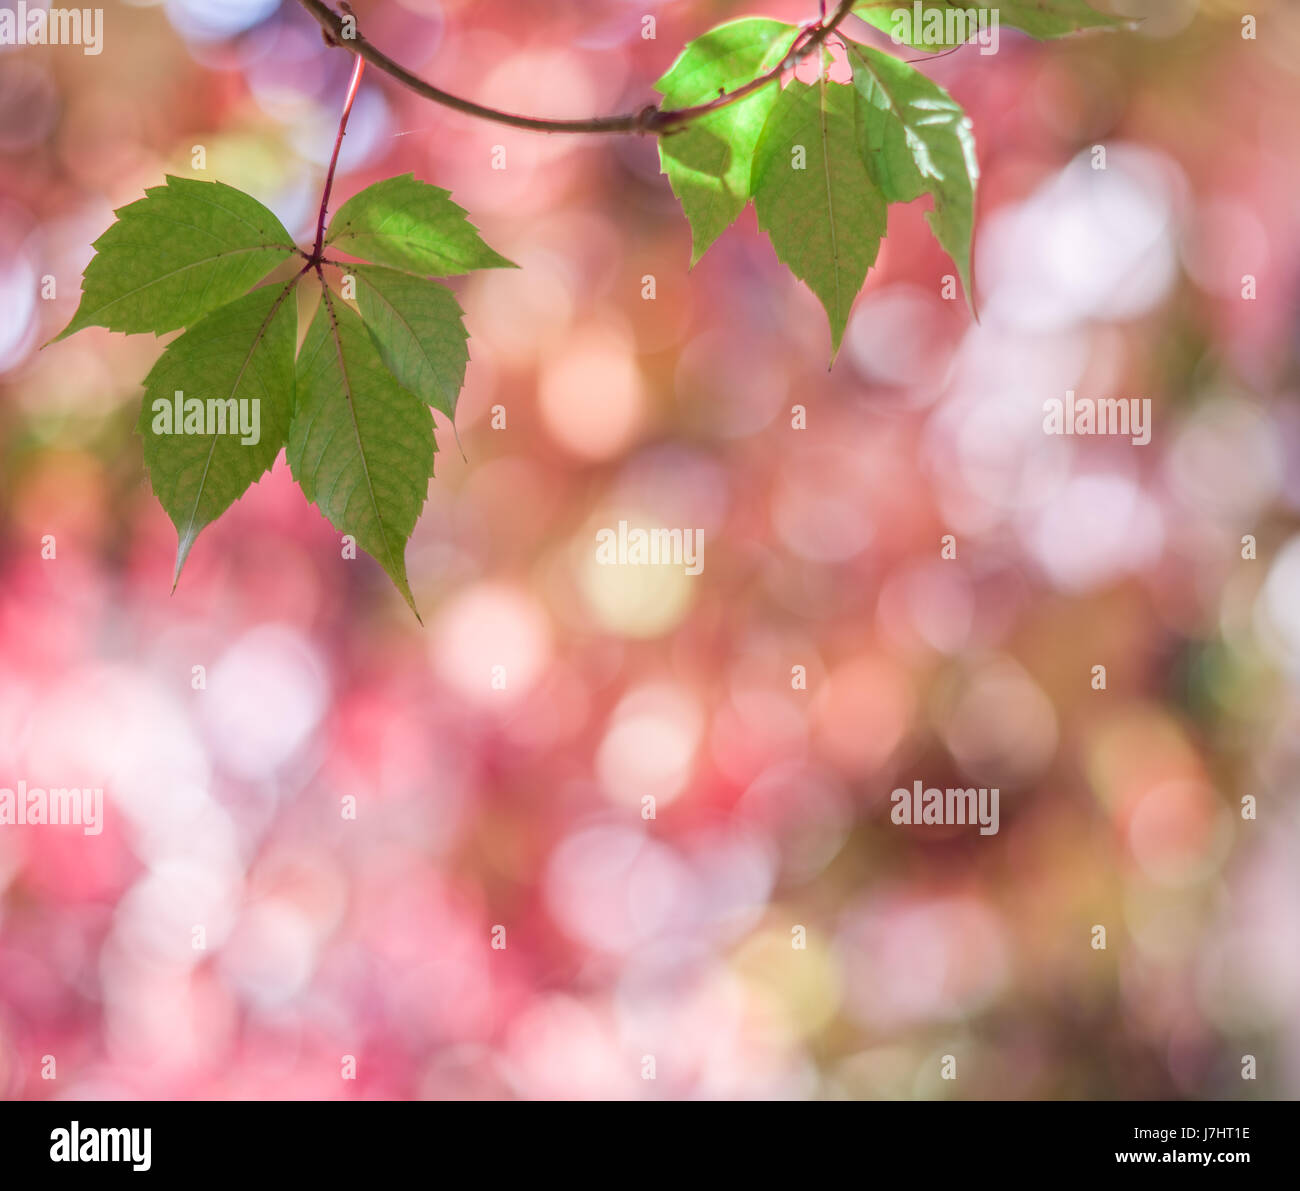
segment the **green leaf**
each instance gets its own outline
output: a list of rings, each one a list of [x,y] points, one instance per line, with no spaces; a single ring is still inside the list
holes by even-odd
[[[863,0],[852,8],[856,16],[889,34],[896,45],[905,45],[933,52],[950,49],[974,39],[983,29],[992,35],[992,22],[1016,28],[1040,39],[1061,37],[1089,28],[1116,28],[1122,23],[1120,18],[1097,12],[1082,0],[1008,0],[997,4],[963,3],[958,0]]]
[[[287,455],[292,474],[307,496],[339,531],[350,535],[380,563],[419,619],[406,574],[405,547],[426,498],[436,450],[431,412],[419,398],[398,384],[387,368],[361,318],[352,308],[325,291],[298,356],[296,406],[290,428]]]
[[[346,201],[333,216],[324,244],[369,261],[426,276],[451,276],[483,268],[517,267],[485,244],[461,207],[452,202],[448,191],[417,180],[411,173],[376,182]]]
[[[463,313],[452,291],[438,282],[383,267],[366,265],[350,267],[357,281],[357,303],[384,362],[399,383],[453,420],[468,361],[467,334],[462,323]]]
[[[195,539],[272,466],[287,437],[294,401],[294,350],[296,343],[296,309],[291,297],[296,281],[263,287],[210,313],[169,344],[146,377],[139,427],[153,490],[178,530],[178,543],[173,590]]]
[[[778,256],[821,300],[830,321],[834,359],[837,354],[852,303],[877,255],[886,224],[886,203],[857,150],[853,86],[823,80],[812,86],[793,80],[781,93],[762,131],[754,156],[754,191],[759,224],[768,233]]]
[[[970,121],[947,92],[900,59],[844,39],[856,91],[859,147],[869,173],[889,202],[909,202],[928,190],[934,197],[934,208],[926,217],[937,239],[956,264],[973,313],[974,302],[970,279],[970,266],[974,194],[979,173]]]
[[[692,266],[741,212],[751,196],[751,165],[755,144],[779,93],[779,84],[773,83],[732,104],[659,137],[661,172],[666,174],[693,231]],[[683,108],[705,103],[748,83],[775,68],[790,49],[798,32],[797,27],[773,20],[750,18],[723,24],[688,44],[666,74],[653,86],[664,96],[664,108]]]
[[[241,295],[296,250],[290,236],[273,213],[252,197],[225,184],[166,176],[166,184],[148,189],[145,197],[114,212],[119,217],[95,243],[96,254],[85,269],[80,306],[57,340],[93,324],[126,333],[165,332],[195,323],[201,316]]]

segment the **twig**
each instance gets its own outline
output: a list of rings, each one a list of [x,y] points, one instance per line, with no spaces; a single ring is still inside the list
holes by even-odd
[[[841,0],[831,17],[818,20],[802,28],[784,59],[773,69],[743,85],[708,102],[686,108],[662,109],[652,104],[630,114],[579,119],[547,119],[508,113],[450,94],[406,70],[364,38],[356,28],[354,17],[350,37],[344,34],[344,20],[321,0],[298,0],[302,7],[320,24],[328,44],[342,46],[420,96],[464,114],[526,130],[550,133],[608,133],[658,134],[684,125],[729,105],[780,79],[781,75],[817,49],[848,15],[855,0]]]

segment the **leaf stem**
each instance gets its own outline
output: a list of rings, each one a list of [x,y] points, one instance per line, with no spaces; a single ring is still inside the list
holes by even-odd
[[[335,141],[324,184],[320,206],[314,246],[307,265],[318,264],[322,257],[325,228],[329,200],[341,147],[348,120],[358,89],[366,61],[363,57],[357,55],[344,104]]]
[[[547,133],[604,134],[616,133],[659,134],[679,128],[731,104],[780,79],[781,75],[813,52],[828,38],[849,14],[855,0],[840,0],[829,19],[825,18],[825,4],[820,5],[823,16],[803,27],[787,55],[775,68],[741,86],[706,103],[683,108],[662,109],[652,103],[634,113],[578,119],[550,119],[518,115],[496,109],[453,95],[414,75],[366,40],[355,27],[355,20],[349,12],[348,19],[353,22],[350,33],[344,33],[344,20],[321,0],[298,0],[299,4],[320,24],[327,43],[344,47],[357,56],[358,69],[354,76],[354,89],[363,59],[408,89],[422,97],[468,115],[522,129]]]

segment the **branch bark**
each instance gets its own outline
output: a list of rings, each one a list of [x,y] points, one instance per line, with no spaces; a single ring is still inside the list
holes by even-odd
[[[297,0],[320,25],[328,42],[347,49],[419,96],[470,116],[530,131],[578,134],[657,134],[679,128],[731,104],[776,81],[787,71],[820,47],[849,14],[855,0],[840,0],[829,19],[821,19],[803,27],[785,58],[776,68],[707,103],[679,109],[662,109],[652,103],[634,113],[578,119],[547,119],[505,112],[453,95],[414,75],[365,39],[357,29],[352,37],[344,36],[344,19],[321,0]]]

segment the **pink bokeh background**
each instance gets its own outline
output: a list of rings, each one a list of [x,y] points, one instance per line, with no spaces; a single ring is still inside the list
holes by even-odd
[[[71,316],[90,246],[120,207],[173,171],[246,188],[307,240],[351,62],[295,3],[108,2],[101,56],[66,46],[0,50],[0,785],[102,786],[105,830],[0,826],[0,1096],[7,1098],[1001,1098],[1292,1097],[1300,1093],[1300,734],[1300,418],[1296,411],[1300,278],[1300,10],[1262,0],[1248,41],[1235,3],[1127,0],[1142,29],[1039,44],[1004,27],[996,56],[969,48],[921,63],[972,115],[982,170],[974,261],[981,322],[940,294],[948,263],[924,224],[925,200],[896,210],[832,371],[824,313],[777,261],[749,212],[688,272],[689,234],[648,139],[538,136],[460,117],[367,72],[345,141],[335,201],[400,171],[449,188],[492,245],[523,267],[456,280],[472,343],[455,436],[440,414],[438,470],[407,556],[423,629],[372,561],[343,559],[338,535],[301,496],[282,461],[197,543],[171,596],[175,531],[150,492],[133,423],[158,340],[91,330],[39,351]],[[355,5],[367,38],[450,91],[531,115],[580,116],[637,109],[685,41],[733,15],[809,19],[810,3],[404,1]],[[914,781],[1001,789],[1000,833],[893,825],[889,793]],[[1152,443],[1045,436],[1041,403],[1065,392],[1152,400]],[[594,534],[619,522],[701,529],[704,569],[598,566]],[[887,48],[889,38],[849,21],[848,35]]]

